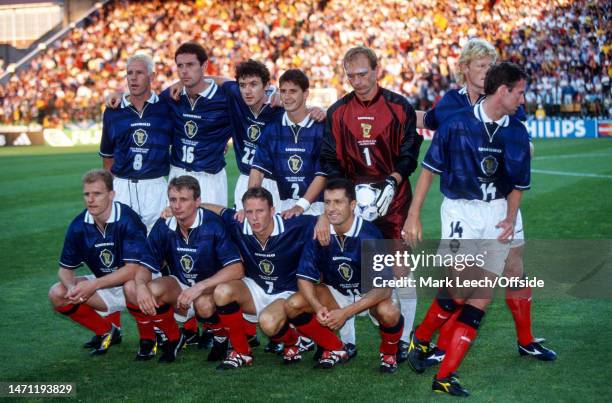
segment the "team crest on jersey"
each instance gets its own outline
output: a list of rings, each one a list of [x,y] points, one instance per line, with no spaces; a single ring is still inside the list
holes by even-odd
[[[274,267],[273,263],[266,259],[263,260],[259,262],[259,267],[262,272],[267,275],[271,275],[274,271]]]
[[[183,255],[180,260],[180,263],[182,268],[185,273],[190,273],[192,270],[194,266],[194,262],[193,258],[189,255]]]
[[[254,124],[248,127],[247,131],[247,135],[250,141],[255,142],[258,140],[261,134],[261,129],[258,125]]]
[[[484,173],[488,176],[490,176],[494,174],[497,170],[499,164],[496,158],[492,156],[486,156],[481,162],[481,168],[483,172]]]
[[[141,129],[137,129],[133,134],[133,140],[139,147],[143,146],[146,142],[148,138],[148,136],[145,130]]]
[[[295,174],[297,174],[301,169],[303,165],[303,161],[301,157],[297,155],[292,155],[288,160],[288,165],[290,170]]]
[[[372,130],[372,125],[367,123],[361,123],[362,133],[363,138],[370,138],[371,128]]]
[[[338,266],[338,271],[342,278],[346,281],[350,281],[353,275],[353,271],[352,267],[348,264],[347,263],[343,263]]]
[[[99,256],[101,261],[104,266],[108,268],[112,265],[114,260],[114,256],[112,252],[107,249],[105,249],[101,251]]]
[[[198,130],[198,126],[197,125],[194,121],[190,120],[185,123],[184,128],[185,133],[189,138],[193,138],[196,134]]]

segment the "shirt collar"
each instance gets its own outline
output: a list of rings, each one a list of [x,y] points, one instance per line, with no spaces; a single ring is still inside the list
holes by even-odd
[[[361,217],[355,216],[354,217],[353,222],[349,230],[344,235],[344,236],[351,237],[355,237],[359,235],[361,228],[363,224],[363,220]],[[333,226],[333,225],[330,224],[330,233],[334,235],[338,235],[337,234]]]
[[[190,227],[190,229],[193,229],[198,227],[202,225],[204,217],[203,216],[203,212],[201,208],[198,208],[196,217],[193,223]],[[178,227],[178,223],[175,217],[173,216],[166,219],[166,223],[167,225],[171,230],[176,232]]]
[[[277,213],[273,216],[274,228],[270,236],[276,236],[284,233],[285,228],[284,225],[284,221],[281,216],[281,215]],[[248,235],[253,235],[253,231],[246,217],[243,224],[243,234]]]
[[[121,108],[123,108],[131,106],[132,104],[128,97],[129,97],[130,93],[124,93],[122,99],[121,104]],[[154,92],[152,91],[150,97],[145,102],[152,104],[158,103],[159,99],[158,95]]]
[[[117,202],[113,202],[111,209],[111,214],[110,212],[109,218],[106,222],[106,224],[111,223],[117,222],[120,220],[121,214],[121,204]],[[95,224],[93,216],[88,212],[90,211],[86,211],[84,218],[84,222],[88,224]]]
[[[286,111],[283,115],[282,120],[282,125],[285,126],[291,126],[295,125],[299,126],[303,128],[307,128],[311,127],[314,123],[314,120],[308,115],[300,122],[296,124],[292,122],[288,115]]]
[[[473,109],[474,114],[478,120],[484,123],[490,123],[494,121],[487,116],[484,110],[483,106],[483,102],[478,102]],[[506,114],[498,120],[494,122],[503,128],[509,125],[509,118]]]
[[[208,99],[212,99],[216,93],[218,87],[214,80],[212,79],[204,79],[205,82],[209,83],[209,85],[206,89],[199,93],[197,94],[200,96]],[[185,87],[183,87],[182,94],[183,95],[187,96],[187,92]]]

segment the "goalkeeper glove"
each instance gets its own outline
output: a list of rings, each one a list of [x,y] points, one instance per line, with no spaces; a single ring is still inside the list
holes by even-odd
[[[380,190],[380,193],[377,199],[374,203],[376,207],[378,212],[381,217],[386,215],[389,207],[395,194],[395,191],[398,184],[397,180],[392,175],[387,176],[385,180],[371,185],[373,187]]]

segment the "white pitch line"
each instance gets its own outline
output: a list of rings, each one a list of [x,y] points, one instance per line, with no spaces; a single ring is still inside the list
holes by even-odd
[[[530,171],[533,173],[546,174],[562,176],[581,177],[599,178],[608,179],[612,179],[612,175],[601,174],[587,173],[568,172],[551,170],[533,169]]]
[[[554,155],[546,156],[537,156],[532,159],[534,160],[549,160],[564,159],[568,159],[590,157],[612,157],[612,153],[578,153],[574,154],[558,155],[552,156]]]

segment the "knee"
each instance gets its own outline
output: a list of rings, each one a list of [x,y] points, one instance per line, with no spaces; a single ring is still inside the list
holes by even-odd
[[[396,324],[399,320],[401,313],[399,308],[389,299],[383,301],[376,306],[376,315],[380,322],[388,326],[392,326]]]
[[[235,300],[234,295],[233,288],[229,283],[225,283],[218,285],[215,288],[213,296],[214,297],[214,301],[217,306],[221,306],[226,305]]]
[[[214,314],[216,307],[210,296],[201,296],[194,301],[194,307],[197,315],[203,318],[209,318]]]
[[[136,286],[134,280],[130,280],[123,284],[123,291],[127,302],[131,304],[135,304],[137,299],[136,294]]]
[[[259,325],[262,331],[268,336],[272,336],[278,333],[281,327],[284,322],[284,317],[283,317],[277,313],[269,312],[264,311],[259,317]]]
[[[65,301],[64,295],[66,294],[66,289],[63,284],[58,282],[53,285],[49,290],[48,297],[52,305],[56,307],[63,305]]]
[[[305,307],[306,303],[305,299],[298,293],[294,293],[290,298],[286,300],[284,305],[285,311],[288,317],[293,318],[297,316],[302,313]]]

